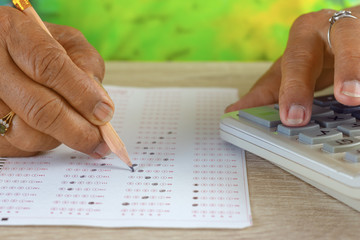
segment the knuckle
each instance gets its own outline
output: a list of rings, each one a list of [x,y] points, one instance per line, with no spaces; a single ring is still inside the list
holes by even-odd
[[[79,38],[77,37],[85,38],[82,32],[79,30],[73,27],[69,26],[63,26],[63,29],[65,33],[73,38]]]
[[[324,16],[328,17],[330,15],[328,14],[333,14],[335,11],[331,9],[322,9],[313,13],[316,14],[322,17]]]
[[[299,31],[307,31],[315,29],[315,31],[318,27],[317,24],[322,23],[325,18],[327,21],[327,17],[329,17],[328,10],[319,10],[321,11],[307,13],[300,15],[294,22],[292,26],[292,29],[296,28],[298,32]]]
[[[36,129],[46,133],[52,132],[56,131],[59,127],[61,122],[62,116],[64,113],[64,105],[63,101],[59,98],[52,98],[45,102],[41,101],[37,101],[31,105],[29,104],[26,114],[26,121]]]
[[[318,25],[323,23],[324,22],[329,19],[331,13],[335,12],[334,11],[329,9],[323,9],[318,11],[306,13],[299,16],[294,22],[291,28],[292,29],[296,29],[297,31],[301,31],[318,30]]]
[[[76,41],[80,39],[82,40],[86,40],[86,39],[82,32],[79,30],[75,28],[68,26],[60,25],[62,26],[57,26],[56,30],[55,30],[57,34],[55,34],[55,38],[57,41],[67,44],[65,43],[70,43],[74,41]]]
[[[61,75],[64,71],[65,65],[67,60],[67,56],[64,50],[58,48],[54,48],[50,50],[42,45],[37,45],[32,52],[38,52],[34,57],[32,66],[34,66],[33,73],[34,71],[34,78],[41,83],[51,88],[55,88],[58,83],[57,80]]]
[[[314,56],[313,53],[305,49],[294,49],[296,50],[291,50],[291,52],[288,51],[284,56],[284,58],[282,62],[282,68],[285,69],[305,69],[309,67],[309,65],[313,63]]]
[[[292,78],[288,78],[285,82],[281,87],[279,92],[279,96],[285,96],[292,95],[295,93],[302,93],[307,92],[307,88],[304,82],[299,81],[298,79]]]
[[[308,13],[300,15],[295,21],[293,25],[294,26],[301,26],[303,27],[304,25],[308,25],[312,23],[313,23],[316,13],[312,12],[310,13]]]
[[[84,107],[85,105],[89,105],[88,98],[86,97],[74,97],[76,98],[72,98],[71,104],[74,106],[80,107],[80,106]],[[77,92],[78,96],[88,96],[92,91],[92,86],[91,88],[90,84],[83,84],[82,83],[81,88],[77,89]]]

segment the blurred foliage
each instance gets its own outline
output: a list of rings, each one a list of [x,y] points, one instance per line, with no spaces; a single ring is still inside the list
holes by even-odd
[[[106,60],[164,61],[248,61],[273,60],[280,56],[285,47],[290,26],[299,15],[312,11],[329,8],[338,10],[359,4],[360,0],[200,0],[49,0],[31,0],[32,3],[44,21],[72,26],[82,31],[86,37],[97,49]]]

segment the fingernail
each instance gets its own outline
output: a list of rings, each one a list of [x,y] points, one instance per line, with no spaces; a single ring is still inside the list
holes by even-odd
[[[111,150],[110,149],[106,143],[103,142],[99,144],[94,151],[92,155],[92,156],[96,158],[97,157],[101,157],[99,158],[107,156],[111,153]]]
[[[292,125],[297,125],[303,122],[305,118],[305,109],[304,107],[300,105],[294,104],[293,106],[292,104],[288,112],[287,123],[287,124]]]
[[[357,80],[350,80],[352,81],[347,81],[343,83],[342,91],[341,92],[345,95],[352,97],[360,97],[360,82]]]
[[[112,108],[107,104],[103,102],[99,102],[95,107],[94,112],[95,117],[99,119],[99,120],[104,122],[104,123],[108,122],[112,119],[114,112]]]

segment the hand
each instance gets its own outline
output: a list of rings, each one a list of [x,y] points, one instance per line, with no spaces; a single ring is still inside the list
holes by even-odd
[[[104,156],[110,151],[108,147],[104,142],[96,125],[103,125],[112,118],[114,107],[113,102],[102,87],[101,82],[104,76],[104,62],[96,50],[89,44],[81,33],[73,28],[51,24],[46,25],[54,38],[48,35],[43,29],[21,12],[9,7],[0,7],[0,118],[12,110],[15,114],[12,125],[3,137],[0,136],[0,156],[4,157],[15,156],[28,156],[55,148],[61,143],[96,158]]]
[[[299,17],[294,23],[290,31],[287,47],[282,57],[277,60],[272,66],[256,83],[248,93],[235,103],[226,108],[226,112],[279,102],[281,120],[285,125],[294,126],[300,126],[305,125],[310,121],[312,105],[314,91],[320,90],[334,83],[334,95],[339,102],[345,105],[360,105],[360,42],[359,38],[360,30],[360,19],[344,18],[337,21],[333,26],[331,32],[331,40],[332,48],[329,47],[327,39],[327,32],[329,28],[329,19],[336,12],[333,10],[322,10],[322,11],[310,13]],[[355,7],[351,9],[353,16],[360,17],[360,7]]]

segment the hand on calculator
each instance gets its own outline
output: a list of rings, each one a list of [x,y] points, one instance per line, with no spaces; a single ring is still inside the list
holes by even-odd
[[[319,90],[334,84],[334,95],[338,102],[342,104],[351,106],[360,105],[360,47],[359,49],[360,41],[358,37],[360,33],[360,20],[352,18],[343,18],[334,23],[331,29],[331,49],[328,43],[327,35],[329,28],[329,20],[336,11],[330,10],[323,10],[300,16],[294,23],[290,31],[287,47],[282,57],[277,60],[272,66],[257,82],[248,93],[238,101],[227,108],[225,112],[231,112],[241,109],[272,104],[279,103],[281,122],[288,126],[302,126],[307,124],[311,119],[313,96],[314,91]],[[355,18],[360,18],[360,5],[349,9]]]

